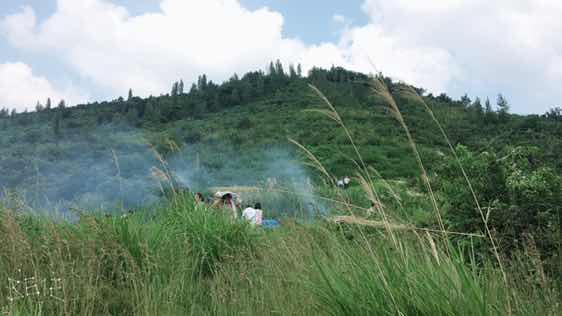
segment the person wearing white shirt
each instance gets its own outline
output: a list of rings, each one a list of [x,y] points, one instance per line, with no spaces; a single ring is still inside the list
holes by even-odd
[[[250,222],[253,225],[258,225],[258,226],[262,224],[263,211],[261,209],[261,205],[260,203],[256,203],[254,207],[255,208],[250,207],[246,208],[243,212],[242,214],[243,218]]]

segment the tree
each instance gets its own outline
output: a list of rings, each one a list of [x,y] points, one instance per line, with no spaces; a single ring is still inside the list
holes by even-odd
[[[276,74],[280,77],[284,77],[285,75],[284,70],[282,64],[279,59],[278,59],[275,64],[275,70]]]
[[[243,80],[241,81],[240,90],[240,96],[241,102],[244,102],[250,100],[252,96],[253,90],[249,80]]]
[[[199,91],[204,91],[207,87],[207,78],[205,74],[199,76],[197,86]]]
[[[196,93],[197,91],[197,87],[195,83],[193,83],[190,89],[189,94],[192,95]]]
[[[436,173],[440,176],[432,179],[435,183],[434,188],[448,197],[445,203],[445,218],[454,230],[466,232],[484,232],[483,222],[472,196],[472,190],[478,193],[478,200],[489,226],[497,237],[502,249],[508,251],[523,244],[517,244],[525,234],[533,234],[538,247],[544,256],[555,255],[553,251],[560,240],[560,226],[557,222],[562,202],[560,191],[562,187],[562,178],[557,172],[542,161],[544,153],[537,147],[523,147],[507,148],[499,153],[487,151],[478,153],[470,151],[466,146],[458,145],[456,149],[458,160],[448,157],[443,157],[443,164],[437,167]],[[466,180],[458,171],[459,162],[464,167],[467,173],[471,175],[471,189],[466,184]]]
[[[52,105],[51,104],[51,99],[49,98],[48,97],[45,108],[48,110],[50,110]]]
[[[212,101],[211,102],[207,104],[207,110],[210,112],[216,112],[220,110],[221,106],[220,98],[218,93],[214,93],[212,97],[211,98]]]
[[[179,95],[183,95],[184,93],[184,85],[183,80],[180,80],[178,87],[178,93]]]
[[[493,109],[491,105],[491,103],[488,98],[486,98],[484,110],[485,117],[485,121],[489,123],[494,122],[496,118],[496,114]]]
[[[551,109],[546,113],[543,115],[548,119],[549,119],[557,121],[562,120],[562,108],[560,107],[555,107]]]
[[[240,94],[237,88],[233,88],[235,89],[232,89],[231,98],[230,98],[233,105],[236,105],[240,103],[241,101]]]
[[[482,107],[481,101],[479,97],[478,96],[472,104],[472,107],[478,116],[482,115],[484,112],[483,105]]]
[[[66,105],[64,99],[63,99],[59,102],[58,107],[58,109],[62,109],[61,110],[66,108]]]
[[[178,94],[179,89],[179,85],[178,82],[174,82],[172,88],[171,92],[171,96],[177,96]]]
[[[490,102],[488,98],[486,98],[485,105],[485,112],[486,114],[493,113],[493,110]]]
[[[59,138],[61,134],[60,132],[61,124],[61,116],[60,114],[56,114],[55,117],[54,125],[53,126],[53,130],[56,137]]]
[[[135,125],[138,123],[139,114],[137,110],[134,108],[133,108],[127,112],[126,117],[127,120],[130,124]]]
[[[497,99],[498,112],[499,118],[503,121],[507,120],[510,107],[509,103],[507,101],[502,94],[498,94]]]
[[[268,75],[271,76],[275,76],[276,74],[276,69],[273,62],[270,62],[268,69]]]
[[[38,100],[37,103],[35,107],[36,112],[40,112],[44,109],[42,105]]]
[[[131,101],[133,97],[132,89],[129,89],[128,94],[128,101]]]
[[[466,94],[461,97],[460,101],[465,108],[466,108],[471,104],[471,100],[469,96]]]
[[[302,77],[302,67],[300,63],[297,65],[297,75],[298,77]]]
[[[297,77],[297,73],[293,64],[290,64],[289,67],[289,75],[291,79],[293,79]]]
[[[152,101],[148,101],[145,108],[145,113],[144,115],[146,119],[151,121],[158,122],[160,119],[161,115],[158,107]]]
[[[260,96],[264,94],[265,90],[265,82],[264,77],[261,73],[260,76],[257,77],[256,84],[256,92],[257,96]]]

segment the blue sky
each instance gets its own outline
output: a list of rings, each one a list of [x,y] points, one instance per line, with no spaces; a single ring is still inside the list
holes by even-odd
[[[542,113],[554,106],[560,106],[562,73],[562,42],[559,38],[562,28],[562,4],[554,0],[499,0],[492,3],[484,0],[427,0],[422,2],[413,0],[329,0],[325,1],[267,0],[4,0],[0,2],[0,107],[32,108],[37,100],[65,98],[70,104],[115,98],[126,93],[129,87],[140,96],[166,94],[172,82],[180,78],[188,82],[195,80],[199,74],[204,73],[217,82],[239,73],[264,68],[268,61],[279,58],[285,63],[301,63],[305,70],[315,66],[328,67],[336,65],[363,72],[372,72],[371,59],[377,69],[392,77],[423,87],[434,93],[446,92],[456,98],[466,93],[471,97],[489,98],[493,101],[498,93],[504,93],[516,113]]]
[[[255,9],[266,6],[282,13],[285,18],[284,34],[291,37],[297,37],[308,43],[318,43],[324,41],[337,41],[341,33],[341,29],[338,24],[334,22],[333,18],[334,14],[339,14],[347,18],[352,22],[356,24],[364,24],[368,22],[368,18],[361,10],[362,1],[358,0],[336,0],[316,1],[282,0],[244,0],[240,2],[248,8]]]

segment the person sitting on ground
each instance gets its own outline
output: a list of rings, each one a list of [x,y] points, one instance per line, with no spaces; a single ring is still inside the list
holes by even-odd
[[[339,188],[344,188],[344,183],[343,179],[337,179],[336,182],[336,186]]]
[[[247,207],[243,212],[242,216],[253,225],[255,225],[259,226],[262,224],[263,212],[261,209],[261,205],[258,201],[258,203],[256,203],[254,207]]]
[[[370,206],[366,211],[366,213],[367,217],[371,217],[381,214],[382,206],[382,205],[380,202],[376,201],[371,201],[371,205]]]
[[[198,204],[201,204],[205,202],[204,195],[203,197],[202,193],[198,192],[194,195],[195,202]]]
[[[224,194],[221,199],[222,201],[222,205],[223,207],[232,209],[232,215],[235,220],[238,216],[237,209],[231,193],[226,193],[228,194]]]
[[[371,216],[377,213],[378,211],[376,207],[376,205],[372,200],[370,206],[366,211],[367,215],[367,216]]]
[[[238,217],[236,205],[233,198],[233,193],[227,192],[218,192],[215,194],[216,200],[210,205],[214,208],[220,208],[227,209],[231,210],[231,214],[234,219]]]

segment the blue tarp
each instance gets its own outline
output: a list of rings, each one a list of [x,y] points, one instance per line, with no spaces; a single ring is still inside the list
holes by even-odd
[[[262,227],[267,229],[271,229],[276,228],[280,226],[280,224],[277,220],[273,219],[263,219],[262,222]]]

